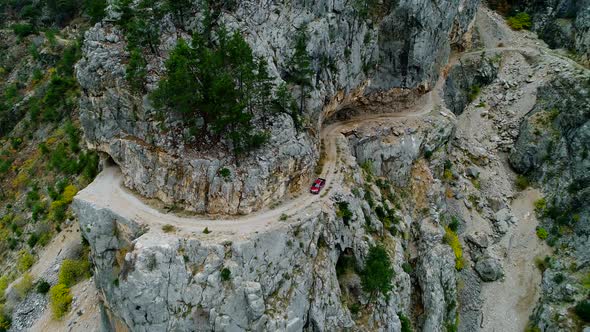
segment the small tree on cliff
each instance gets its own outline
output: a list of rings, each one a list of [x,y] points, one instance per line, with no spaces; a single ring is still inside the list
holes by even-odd
[[[312,79],[313,70],[311,66],[311,59],[306,49],[307,45],[306,41],[307,39],[306,33],[303,29],[295,36],[294,49],[294,53],[287,65],[289,70],[289,81],[299,86],[300,90],[299,110],[300,114],[303,114],[305,107],[305,101],[309,93],[309,89],[312,85]]]
[[[361,273],[361,283],[364,291],[370,293],[372,297],[379,293],[379,292],[387,296],[388,292],[392,289],[391,281],[394,275],[394,271],[392,267],[388,254],[383,246],[378,245],[370,248],[366,261],[365,266]]]

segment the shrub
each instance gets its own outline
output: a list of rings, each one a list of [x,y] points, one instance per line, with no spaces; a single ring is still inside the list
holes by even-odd
[[[469,102],[473,102],[479,95],[481,91],[481,87],[478,85],[474,85],[469,88],[467,97],[468,97]]]
[[[139,93],[143,92],[145,89],[145,82],[147,74],[147,63],[143,56],[140,49],[136,48],[130,49],[130,57],[129,62],[126,68],[126,78],[130,86],[132,91]]]
[[[377,245],[370,248],[363,270],[361,272],[361,282],[363,290],[373,295],[379,292],[387,296],[387,293],[392,289],[392,280],[394,273],[389,257],[384,247]]]
[[[443,179],[448,182],[452,181],[453,179],[453,174],[451,169],[445,169],[443,173]]]
[[[413,269],[411,264],[407,262],[405,262],[402,264],[402,268],[404,271],[405,272],[409,274],[413,272]]]
[[[162,230],[166,233],[170,233],[175,231],[176,229],[173,225],[167,224],[163,226],[162,225]]]
[[[350,221],[353,215],[353,213],[349,210],[349,206],[348,202],[338,202],[337,205],[337,211],[336,213],[338,217],[342,218],[343,221],[346,225]]]
[[[105,11],[107,6],[107,1],[105,0],[86,0],[85,7],[85,12],[92,20],[92,22],[97,22],[101,20],[105,15]]]
[[[40,279],[37,284],[36,289],[37,293],[44,294],[48,293],[49,289],[50,291],[51,286],[46,280],[42,279]]]
[[[582,320],[586,322],[590,322],[590,300],[586,299],[579,302],[575,307],[575,312]]]
[[[0,304],[0,332],[5,332],[9,330],[11,326],[12,320],[11,322],[11,317],[10,313],[6,312],[6,310],[3,304]]]
[[[565,280],[565,276],[561,273],[558,273],[554,276],[553,281],[558,284],[564,283],[562,282]]]
[[[514,30],[530,29],[532,27],[532,23],[530,15],[524,12],[522,12],[512,16],[508,17],[507,20],[508,25]]]
[[[225,168],[222,168],[219,172],[222,177],[226,179],[230,177],[231,173],[229,169]]]
[[[547,208],[547,203],[545,198],[543,198],[536,200],[534,203],[535,212],[539,214],[542,214]]]
[[[536,257],[535,260],[535,264],[538,269],[542,272],[543,272],[548,268],[550,267],[550,257],[548,256],[547,255],[544,259],[539,257]]]
[[[9,283],[10,285],[10,279],[7,277],[9,276],[2,275],[4,276],[0,277],[0,300],[4,299],[5,295],[5,292],[8,287]]]
[[[79,260],[65,259],[62,263],[59,272],[58,278],[58,282],[68,287],[72,287],[79,281],[90,276],[90,263],[86,260],[81,259]]]
[[[33,287],[33,280],[32,276],[28,273],[25,273],[22,277],[21,279],[14,287],[18,295],[21,299],[24,298]]]
[[[516,187],[520,190],[524,190],[528,188],[530,184],[529,180],[526,176],[522,175],[517,175],[517,177],[515,183]]]
[[[449,245],[452,249],[455,255],[456,260],[456,264],[455,266],[457,270],[462,270],[464,266],[464,262],[462,248],[458,235],[449,227],[447,226],[445,229],[444,242]]]
[[[451,221],[448,226],[453,232],[457,232],[458,229],[460,225],[460,221],[459,220],[456,216],[452,216],[451,219]]]
[[[548,234],[547,230],[542,227],[539,227],[536,229],[536,233],[539,239],[543,240],[547,239],[548,235]]]
[[[24,249],[23,249],[19,252],[17,262],[17,267],[18,271],[23,272],[27,271],[35,262],[35,257],[28,251]]]
[[[212,232],[207,228],[209,227],[205,227],[205,229],[203,231],[204,234],[208,234]]]
[[[401,332],[412,332],[413,330],[410,319],[403,314],[402,312],[398,312],[398,316],[400,320],[401,324]]]
[[[69,311],[72,300],[72,296],[70,293],[70,289],[63,284],[59,283],[58,284],[50,288],[49,292],[50,298],[50,304],[52,312],[55,318],[58,319],[62,318]]]
[[[227,268],[223,268],[221,271],[220,275],[222,280],[225,281],[231,280],[230,279],[231,275],[231,271]]]
[[[23,24],[14,24],[12,25],[12,29],[16,36],[20,38],[23,38],[28,36],[34,33],[35,31],[34,27],[30,24],[25,23]]]

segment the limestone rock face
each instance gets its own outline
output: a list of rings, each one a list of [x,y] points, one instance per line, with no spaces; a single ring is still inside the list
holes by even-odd
[[[482,57],[467,60],[454,66],[450,71],[445,83],[444,96],[445,103],[452,112],[458,115],[462,114],[466,106],[477,97],[479,91],[482,87],[491,83],[496,79],[498,72],[498,64],[489,59],[482,56]]]
[[[535,311],[533,320],[542,330],[551,331],[574,329],[575,323],[567,313],[567,307],[575,301],[579,301],[586,296],[574,290],[582,283],[569,267],[573,266],[582,267],[590,263],[590,246],[588,240],[590,229],[590,188],[589,184],[590,164],[588,148],[590,144],[590,78],[587,72],[577,73],[565,72],[538,89],[538,103],[522,123],[518,139],[510,156],[510,163],[515,169],[540,183],[545,193],[545,205],[540,208],[544,221],[542,226],[549,231],[548,241],[556,246],[562,246],[566,249],[556,254],[556,259],[550,261],[549,268],[544,274],[540,302]],[[556,236],[555,225],[566,225],[572,229],[565,236]],[[566,283],[565,276],[573,276],[573,279]]]
[[[522,9],[532,15],[533,23],[533,30],[537,31],[540,37],[546,41],[551,48],[564,48],[576,51],[580,56],[582,60],[590,61],[590,1],[586,0],[579,1],[569,0],[543,0],[541,1],[523,1],[521,4]]]
[[[317,156],[317,133],[321,124],[322,112],[333,112],[352,100],[345,98],[354,92],[358,95],[381,92],[394,88],[431,87],[447,60],[451,43],[459,43],[473,18],[478,0],[444,1],[384,1],[375,15],[361,16],[348,1],[240,1],[218,19],[230,29],[240,29],[256,55],[268,61],[270,74],[280,83],[286,75],[286,64],[292,55],[294,35],[304,26],[307,31],[307,51],[311,57],[314,71],[313,87],[306,104],[307,129],[297,133],[290,117],[275,116],[266,127],[271,137],[268,145],[236,162],[223,143],[198,142],[209,147],[205,152],[184,144],[182,136],[187,132],[173,114],[162,120],[147,97],[132,93],[125,77],[126,65],[129,59],[124,33],[113,21],[118,15],[113,6],[109,7],[109,19],[97,24],[86,33],[82,59],[77,66],[77,77],[82,89],[80,118],[86,139],[92,147],[109,154],[123,170],[126,186],[147,197],[154,198],[197,212],[241,214],[260,209],[264,205],[307,183]],[[185,23],[179,26],[168,14],[156,23],[161,34],[155,54],[146,54],[148,74],[146,80],[147,91],[154,89],[164,71],[164,60],[179,38],[188,38],[202,16],[196,4]],[[218,174],[225,167],[232,173],[229,181]]]
[[[301,331],[306,327],[318,331],[333,331],[348,328],[358,329],[340,298],[340,287],[335,268],[342,249],[346,248],[360,258],[364,257],[368,248],[364,226],[363,212],[357,200],[347,197],[354,219],[346,226],[331,208],[305,220],[288,222],[271,231],[253,235],[246,239],[231,241],[211,241],[192,235],[163,234],[154,229],[148,230],[137,221],[130,220],[84,200],[76,199],[74,204],[84,235],[90,243],[96,268],[95,279],[105,298],[107,310],[115,315],[123,325],[134,331],[280,331]],[[410,292],[409,279],[402,269],[403,258],[402,247],[398,246],[392,260],[396,273],[393,293],[389,300],[379,299],[371,315],[372,327],[383,331],[398,331],[400,324],[397,314],[409,303]]]

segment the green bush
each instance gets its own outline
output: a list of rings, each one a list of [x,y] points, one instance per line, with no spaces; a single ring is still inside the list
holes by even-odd
[[[135,92],[140,93],[144,92],[145,85],[145,81],[147,74],[147,63],[143,56],[140,49],[134,47],[130,52],[130,57],[129,62],[126,68],[126,78],[129,83],[131,90]]]
[[[528,188],[530,184],[529,180],[526,176],[522,175],[517,175],[516,181],[515,182],[517,189],[522,190],[524,190]]]
[[[405,316],[402,312],[398,312],[398,316],[400,320],[401,324],[401,332],[413,332],[413,330],[411,322],[409,318]]]
[[[9,312],[5,309],[4,304],[0,304],[0,332],[5,332],[9,330],[11,326],[12,321],[11,320],[11,316]]]
[[[222,280],[225,281],[226,281],[230,280],[231,276],[231,271],[227,268],[223,268],[221,271],[220,275]]]
[[[17,262],[17,267],[18,271],[23,272],[27,271],[30,267],[32,267],[35,262],[35,257],[28,251],[24,249],[23,249],[19,252]]]
[[[456,261],[456,266],[455,266],[458,271],[462,270],[464,266],[463,249],[460,241],[458,236],[448,225],[445,229],[445,233],[443,241],[451,247],[455,255]]]
[[[479,95],[481,91],[481,87],[478,85],[474,85],[470,87],[468,91],[468,98],[469,102],[473,102]]]
[[[543,240],[547,239],[548,235],[548,234],[547,230],[542,227],[539,227],[536,229],[536,233],[539,239]]]
[[[0,277],[0,301],[2,301],[3,300],[5,296],[5,292],[8,287],[10,283],[10,279],[6,275],[2,275],[4,276]]]
[[[72,300],[73,299],[69,288],[63,284],[59,283],[58,284],[50,288],[49,292],[50,298],[50,304],[51,308],[54,318],[59,319],[66,315],[69,311]]]
[[[532,27],[532,23],[530,15],[524,12],[522,12],[512,16],[511,16],[507,18],[507,22],[510,27],[515,30],[529,29]]]
[[[459,228],[460,224],[460,223],[459,219],[455,216],[452,216],[449,225],[448,225],[450,229],[454,232],[457,232]]]
[[[58,282],[66,286],[67,287],[71,287],[81,280],[90,277],[90,263],[86,260],[79,260],[65,259],[62,263],[59,272],[58,278]]]
[[[162,225],[162,230],[166,233],[168,233],[175,232],[176,228],[173,225],[167,224],[163,226]]]
[[[28,273],[25,273],[22,277],[21,279],[14,287],[18,295],[21,299],[25,297],[33,287],[33,280],[32,276]]]
[[[342,218],[343,222],[347,225],[353,216],[353,213],[349,210],[349,206],[348,202],[337,202],[337,211],[336,213],[338,217]]]
[[[384,247],[377,245],[370,248],[363,270],[361,272],[361,283],[364,291],[374,295],[380,292],[386,296],[388,292],[392,289],[392,279],[394,276],[394,271],[391,265],[390,259]]]
[[[22,38],[26,37],[36,32],[35,31],[34,27],[30,24],[26,23],[23,24],[13,24],[12,27],[13,32],[18,36],[16,37]]]
[[[575,312],[582,320],[586,322],[590,322],[590,300],[586,299],[579,302],[575,307]]]
[[[543,198],[536,200],[534,203],[535,212],[539,214],[543,214],[547,209],[547,202],[545,198]]]
[[[227,168],[224,168],[220,169],[219,173],[223,178],[228,179],[231,175],[231,171]]]
[[[97,22],[101,20],[105,16],[105,12],[107,5],[108,5],[106,0],[86,0],[85,5],[85,12],[92,20],[92,22]]]
[[[37,284],[36,287],[36,289],[37,293],[44,294],[48,293],[49,289],[50,291],[51,286],[46,280],[42,279],[40,279]]]

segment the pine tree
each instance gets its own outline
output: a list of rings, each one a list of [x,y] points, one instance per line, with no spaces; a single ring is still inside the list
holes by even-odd
[[[291,82],[299,86],[300,90],[299,110],[300,114],[303,114],[305,107],[305,101],[308,96],[308,90],[312,85],[311,76],[312,78],[313,70],[311,67],[311,60],[306,48],[306,42],[307,38],[304,30],[301,30],[295,38],[294,49],[294,53],[288,64],[289,72],[289,78]]]
[[[224,138],[230,141],[235,155],[237,156],[263,144],[268,138],[265,133],[258,132],[252,124],[256,110],[263,113],[268,111],[271,106],[267,101],[271,94],[272,87],[266,68],[266,64],[254,58],[251,48],[239,33],[235,32],[231,35],[222,27],[216,33],[215,44],[211,46],[209,37],[198,34],[194,35],[190,47],[185,41],[179,41],[166,64],[166,75],[151,96],[156,107],[169,109],[183,114],[186,124],[193,128],[192,132],[215,138]]]

